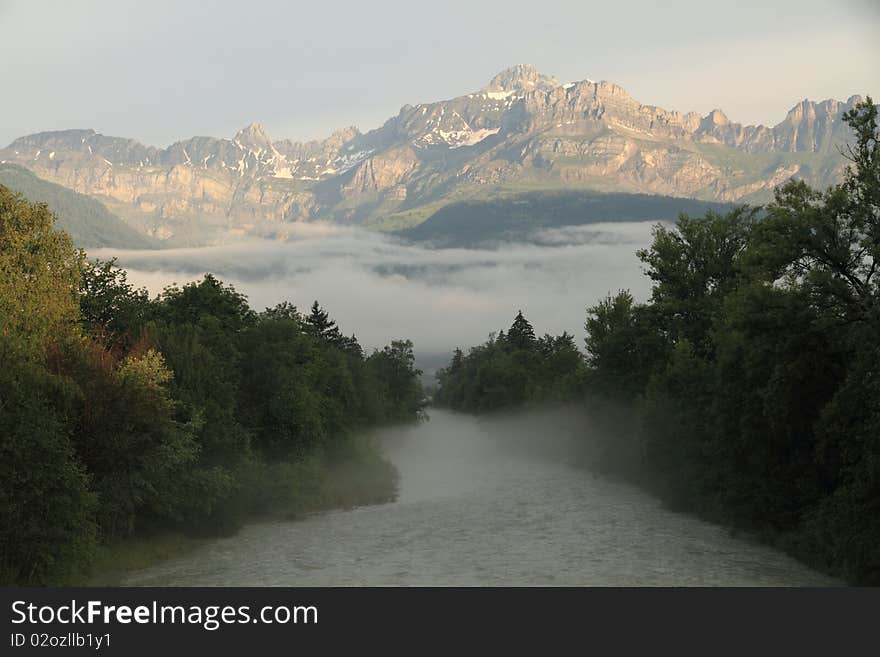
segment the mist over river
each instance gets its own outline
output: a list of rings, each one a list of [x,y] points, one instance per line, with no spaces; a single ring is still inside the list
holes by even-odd
[[[376,436],[401,475],[399,497],[395,503],[317,514],[301,520],[264,522],[245,526],[236,536],[208,541],[188,554],[130,574],[123,584],[171,586],[222,585],[286,586],[333,585],[826,585],[838,583],[771,548],[732,536],[723,528],[663,508],[659,500],[628,485],[592,474],[569,463],[572,428],[578,424],[563,413],[524,415],[501,420],[487,420],[433,409],[429,423],[386,430]]]

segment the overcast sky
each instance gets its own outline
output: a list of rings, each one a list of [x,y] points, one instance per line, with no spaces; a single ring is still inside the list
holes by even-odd
[[[0,79],[4,88],[0,112],[0,144],[5,145],[17,136],[50,129],[93,128],[105,134],[128,136],[159,147],[193,135],[230,136],[249,122],[262,122],[273,138],[315,139],[347,124],[370,130],[398,111],[400,106],[452,97],[479,89],[498,71],[516,63],[530,63],[564,81],[587,78],[615,81],[640,101],[682,111],[723,109],[731,119],[746,123],[777,123],[797,100],[880,93],[880,3],[875,0],[740,0],[728,3],[682,0],[638,2],[448,0],[294,1],[251,1],[0,0]]]

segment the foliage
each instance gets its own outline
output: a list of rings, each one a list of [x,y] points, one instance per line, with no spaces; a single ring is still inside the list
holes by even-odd
[[[419,421],[424,403],[410,341],[397,341],[367,358],[354,336],[345,337],[316,301],[308,318],[286,303],[256,314],[242,294],[210,274],[188,285],[168,287],[154,299],[128,282],[126,273],[113,262],[86,262],[65,234],[52,228],[54,217],[45,205],[33,205],[0,186],[0,506],[0,582],[30,584],[58,583],[86,570],[98,546],[119,546],[122,539],[182,530],[197,534],[233,531],[248,515],[285,510],[289,515],[331,506],[389,501],[396,492],[396,470],[358,435],[381,422]]]
[[[422,372],[415,368],[415,359],[412,342],[408,340],[398,340],[369,356],[366,361],[367,372],[376,385],[372,389],[377,391],[380,408],[384,409],[382,413],[382,420],[393,422],[403,422],[413,417],[423,418],[425,404],[419,380]]]
[[[89,489],[89,476],[77,458],[63,407],[72,392],[63,380],[50,374],[28,351],[23,340],[0,332],[0,430],[0,581],[27,584],[39,584],[65,575],[78,564],[90,558],[95,546],[96,529],[94,520],[95,496]]]
[[[656,228],[652,245],[639,253],[654,284],[650,303],[637,305],[625,291],[594,306],[586,323],[590,394],[625,398],[641,421],[627,452],[654,488],[675,505],[773,538],[807,561],[859,584],[880,584],[880,442],[880,392],[878,344],[880,333],[880,290],[877,273],[880,239],[880,159],[876,107],[869,99],[844,116],[855,132],[855,145],[847,151],[852,162],[842,183],[822,192],[794,180],[781,187],[761,219],[748,207],[694,219],[683,215],[674,229]]]
[[[774,202],[762,209],[743,207],[693,218],[683,213],[674,228],[656,226],[650,247],[637,252],[654,287],[648,303],[637,303],[627,290],[608,296],[587,310],[585,372],[568,380],[584,384],[573,396],[583,394],[591,412],[590,440],[599,440],[597,465],[650,486],[670,504],[753,532],[777,542],[810,563],[859,584],[880,584],[880,249],[880,152],[877,108],[869,98],[843,117],[855,132],[855,143],[844,153],[852,160],[843,182],[822,192],[794,180],[777,189]],[[574,359],[555,369],[539,356],[520,314],[513,328],[465,354],[458,350],[441,376],[437,400],[459,409],[480,412],[565,395],[564,372],[577,373]]]
[[[37,351],[44,349],[49,341],[67,333],[78,318],[78,301],[76,292],[79,282],[83,257],[81,253],[74,250],[69,236],[53,229],[54,218],[46,205],[29,203],[21,197],[0,186],[0,332],[7,334],[12,333],[27,341]]]
[[[583,359],[570,335],[536,337],[533,327],[519,310],[507,334],[501,331],[482,345],[472,348],[466,355],[457,349],[449,366],[437,372],[439,387],[435,397],[437,403],[458,410],[473,412],[495,411],[532,402],[569,400],[578,394],[584,369]]]
[[[111,342],[113,346],[128,350],[139,337],[153,310],[146,289],[135,289],[127,280],[127,272],[115,265],[115,260],[103,261],[97,260],[84,262],[81,273],[79,295],[80,319],[84,332],[106,343]]]

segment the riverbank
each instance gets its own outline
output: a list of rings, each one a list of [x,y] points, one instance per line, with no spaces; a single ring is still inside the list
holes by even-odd
[[[534,403],[530,402],[514,410],[489,412],[471,415],[434,407],[432,413],[454,413],[462,417],[472,417],[481,425],[490,427],[499,451],[498,458],[520,457],[571,467],[585,478],[601,478],[618,485],[635,488],[652,499],[670,513],[679,514],[713,525],[732,539],[783,553],[807,568],[827,577],[837,584],[855,585],[842,571],[834,569],[818,555],[808,552],[803,534],[751,527],[733,522],[723,509],[704,509],[672,497],[652,480],[651,474],[628,449],[637,430],[631,414],[626,422],[619,414],[601,414],[596,408],[570,403]]]
[[[205,542],[191,552],[129,575],[124,583],[131,586],[795,586],[839,585],[775,549],[733,536],[723,528],[687,514],[672,512],[646,492],[608,477],[588,475],[560,457],[565,440],[556,438],[570,423],[566,418],[554,422],[546,413],[533,419],[518,417],[498,421],[434,409],[429,422],[381,432],[383,451],[400,472],[399,496],[394,504],[364,506],[353,510],[311,514],[296,523],[280,520],[250,523],[235,535]],[[523,449],[512,448],[511,441],[523,444]]]
[[[397,499],[399,472],[383,455],[370,436],[360,436],[349,440],[346,457],[330,461],[325,457],[317,455],[297,463],[279,463],[262,466],[259,475],[261,484],[249,503],[250,514],[242,526],[253,522],[269,520],[299,520],[315,513],[388,503]],[[99,546],[91,566],[87,571],[73,574],[66,586],[119,586],[130,573],[157,565],[172,558],[184,556],[229,532],[211,535],[190,533],[181,528],[130,537]]]

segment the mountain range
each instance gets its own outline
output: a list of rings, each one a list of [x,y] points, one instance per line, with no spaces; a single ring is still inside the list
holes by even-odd
[[[21,137],[0,151],[0,162],[22,166],[42,179],[94,198],[144,236],[172,244],[216,243],[242,234],[284,238],[291,222],[320,220],[359,224],[383,230],[410,229],[460,203],[473,210],[473,204],[560,192],[662,195],[710,202],[762,202],[771,198],[774,187],[795,176],[819,187],[838,181],[846,162],[838,150],[851,136],[840,116],[862,99],[799,101],[775,127],[740,125],[717,109],[704,116],[667,110],[638,102],[617,84],[588,80],[563,83],[529,65],[517,65],[496,75],[483,89],[449,100],[405,106],[379,128],[363,133],[353,127],[342,128],[325,139],[305,143],[272,139],[258,123],[244,128],[232,138],[196,137],[160,149],[127,138],[105,136],[92,130],[51,131]]]

